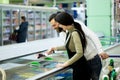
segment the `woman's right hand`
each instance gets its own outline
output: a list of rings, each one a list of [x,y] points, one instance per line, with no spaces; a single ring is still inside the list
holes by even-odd
[[[46,55],[47,53],[48,55],[52,53],[54,53],[55,48],[54,47],[49,49],[46,51]]]

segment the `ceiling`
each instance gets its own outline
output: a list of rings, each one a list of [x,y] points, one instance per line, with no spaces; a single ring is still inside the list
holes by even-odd
[[[48,3],[46,2],[53,3],[55,1],[57,3],[68,3],[77,2],[84,1],[85,3],[85,0],[29,0],[29,2],[34,3]]]
[[[85,0],[28,0],[29,3],[34,4],[47,4],[48,3],[53,4],[55,1],[56,5],[58,3],[68,3],[79,2],[83,1],[81,2],[85,2]],[[12,3],[22,3],[26,0],[9,0],[11,4]]]

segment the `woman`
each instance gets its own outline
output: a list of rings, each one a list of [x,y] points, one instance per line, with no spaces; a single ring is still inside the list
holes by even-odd
[[[68,60],[62,64],[61,63],[56,65],[58,66],[56,67],[65,67],[70,66],[73,70],[73,80],[90,80],[90,73],[89,75],[90,71],[88,70],[90,70],[88,65],[87,62],[86,58],[84,56],[85,48],[86,50],[87,41],[85,37],[85,35],[82,29],[81,28],[80,23],[79,25],[76,21],[75,23],[73,17],[69,14],[65,12],[62,12],[60,13],[55,17],[55,21],[59,23],[59,27],[63,28],[63,30],[67,31],[66,39],[65,42],[65,46],[54,47],[47,51],[46,53],[49,54],[53,52],[51,51],[58,50],[64,50],[66,49],[68,53],[69,59],[70,60]]]

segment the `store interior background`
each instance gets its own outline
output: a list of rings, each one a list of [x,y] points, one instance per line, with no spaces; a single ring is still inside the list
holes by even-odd
[[[0,0],[0,3],[6,5],[10,4],[11,5],[18,5],[29,6],[46,7],[54,7],[62,11],[63,10],[71,14],[76,19],[83,21],[87,26],[88,27],[95,32],[98,36],[99,37],[115,37],[115,38],[119,36],[120,31],[119,26],[120,24],[119,23],[120,17],[119,19],[120,13],[120,1],[118,0],[72,0],[74,1],[68,0]],[[1,44],[2,46],[2,43]]]
[[[63,11],[63,10],[70,13],[75,19],[80,20],[84,22],[86,26],[96,33],[100,39],[101,42],[105,51],[106,52],[113,55],[114,53],[119,55],[120,49],[120,44],[119,46],[120,38],[120,0],[0,0],[0,48],[1,53],[0,54],[0,65],[5,62],[6,63],[11,61],[9,60],[15,59],[15,61],[17,61],[16,59],[20,59],[24,57],[26,58],[32,55],[32,56],[38,52],[43,52],[48,49],[52,46],[64,44],[60,42],[58,38],[59,35],[52,28],[49,23],[48,19],[50,15],[51,14],[58,11]],[[10,34],[13,30],[13,27],[18,26],[20,22],[19,17],[20,19],[21,14],[23,14],[27,16],[27,20],[29,21],[30,25],[29,24],[28,36],[29,36],[26,42],[25,43],[15,44],[17,43],[8,39]],[[77,15],[77,11],[81,11],[79,13],[80,15]],[[18,69],[16,70],[24,71],[24,69]],[[115,61],[120,61],[118,57]],[[10,71],[14,73],[14,69]],[[38,72],[36,75],[39,74]],[[79,16],[82,15],[84,16]],[[56,59],[59,60],[61,59]]]

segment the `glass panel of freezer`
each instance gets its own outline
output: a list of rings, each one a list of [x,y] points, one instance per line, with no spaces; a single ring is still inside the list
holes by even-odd
[[[35,29],[34,24],[34,11],[32,10],[28,10],[28,20],[29,24],[28,29],[28,41],[30,41],[34,40],[35,36],[34,33]]]
[[[19,25],[19,9],[4,9],[3,7],[2,12],[2,16],[3,14],[2,19],[2,33],[3,31],[2,36],[2,45],[10,44],[13,43],[13,42],[9,40],[9,38],[10,34],[14,31],[12,30]]]
[[[68,70],[63,70],[63,71],[55,74],[48,78],[42,80],[73,80],[72,77],[72,71],[73,73],[72,69],[66,69]]]
[[[2,9],[1,12],[2,10],[1,14],[2,12],[2,20],[1,18],[2,22],[1,20],[2,24],[2,27],[1,25],[2,30],[1,32],[2,36],[1,34],[2,38],[1,36],[2,42],[1,40],[1,45],[8,44],[10,44],[10,42],[8,38],[11,32],[11,10],[9,9]]]
[[[37,11],[35,11],[35,39],[38,40],[42,38],[41,35],[41,29],[40,31],[41,27],[41,12]]]
[[[46,78],[50,77],[49,78],[57,77],[58,78],[63,77],[62,75],[66,76],[64,75],[66,75],[70,77],[72,72],[72,70],[66,71],[67,69],[63,70],[64,71],[66,72],[61,73],[61,72],[59,73],[60,70],[57,71],[56,67],[56,64],[59,63],[66,61],[68,58],[66,53],[55,53],[51,55],[46,57],[44,56],[38,59],[36,56],[38,56],[36,55],[40,53],[34,53],[34,54],[22,57],[19,57],[15,59],[8,60],[1,62],[0,63],[0,67],[5,70],[5,71],[7,75],[7,80],[20,80],[33,79],[31,78],[37,75],[39,75],[38,79],[42,80],[42,79],[44,80],[45,79],[49,80]],[[52,73],[56,73],[55,74],[54,76]],[[0,79],[1,77],[1,72],[0,74]],[[58,72],[57,75],[56,72]],[[36,78],[35,80],[37,80]]]

